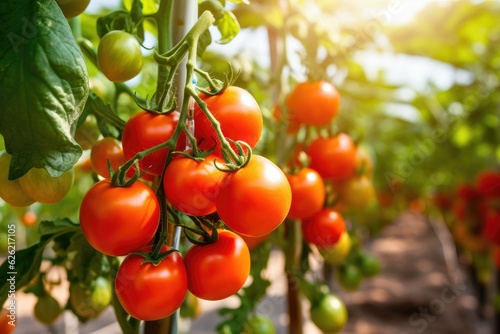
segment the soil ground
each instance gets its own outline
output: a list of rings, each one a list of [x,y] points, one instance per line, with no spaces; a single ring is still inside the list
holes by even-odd
[[[363,282],[359,290],[352,292],[344,292],[332,282],[335,291],[347,305],[349,313],[349,322],[341,333],[347,334],[492,334],[490,322],[478,316],[479,304],[475,287],[460,266],[452,239],[442,223],[430,221],[422,216],[409,213],[405,213],[383,231],[382,235],[373,240],[368,246],[381,261],[383,269],[380,275]],[[50,328],[45,327],[36,322],[30,315],[36,298],[19,292],[18,297],[18,327],[15,334],[43,334],[47,333],[86,334],[121,334],[111,309],[107,310],[98,320],[84,325],[78,325],[69,313],[60,318],[58,322]],[[284,260],[279,252],[274,252],[266,273],[273,283],[265,300],[260,303],[257,311],[266,314],[272,318],[278,334],[287,334],[288,317],[285,309],[286,301],[285,293],[286,281],[283,271]],[[216,310],[222,306],[236,306],[237,302],[233,297],[219,302],[201,302],[202,314],[192,322],[181,321],[179,333],[202,334],[213,334],[215,326],[220,320]],[[304,334],[318,334],[322,333],[308,320],[308,304],[304,302]],[[66,297],[63,287],[57,297],[63,304]]]

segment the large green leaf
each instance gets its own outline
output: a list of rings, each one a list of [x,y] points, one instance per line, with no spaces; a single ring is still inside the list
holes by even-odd
[[[54,0],[5,0],[0,7],[0,85],[2,93],[0,95],[0,133],[4,136],[6,150],[13,156],[8,178],[15,179],[22,176],[33,167],[44,168],[53,176],[58,176],[73,166],[81,155],[81,148],[73,139],[76,123],[85,103],[89,92],[87,69],[81,52],[72,34],[68,23]]]

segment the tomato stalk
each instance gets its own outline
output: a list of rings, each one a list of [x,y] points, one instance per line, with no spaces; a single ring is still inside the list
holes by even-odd
[[[285,269],[287,276],[287,298],[289,318],[289,334],[302,334],[302,306],[300,290],[300,281],[303,273],[300,272],[301,268],[300,259],[302,240],[301,236],[300,223],[292,220],[286,220],[285,233],[286,233],[287,245],[285,249]]]

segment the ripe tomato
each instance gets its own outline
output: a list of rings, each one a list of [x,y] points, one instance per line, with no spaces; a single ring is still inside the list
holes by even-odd
[[[301,124],[320,126],[326,125],[336,116],[340,102],[340,95],[332,84],[325,81],[318,81],[314,82],[305,82],[297,84],[291,92],[286,100],[286,104],[290,110],[292,116]]]
[[[325,208],[308,218],[303,220],[301,226],[304,239],[309,243],[313,244],[321,248],[327,248],[336,244],[345,230],[345,223],[341,214],[329,208]]]
[[[483,223],[482,230],[482,234],[486,240],[496,245],[500,246],[500,213],[493,211],[487,214]]]
[[[354,177],[342,182],[342,183],[337,184],[337,188],[342,201],[348,208],[353,209],[361,209],[367,207],[375,198],[375,190],[371,181],[367,176],[361,176],[359,177]]]
[[[166,197],[173,206],[178,210],[189,215],[196,216],[201,216],[216,212],[215,199],[219,191],[219,182],[225,174],[215,167],[214,162],[217,158],[215,155],[209,155],[200,163],[179,153],[170,163],[166,169],[163,180],[163,185]]]
[[[325,201],[325,186],[322,178],[315,170],[308,168],[304,168],[294,174],[287,174],[287,178],[290,184],[292,193],[292,200],[290,210],[287,216],[293,219],[303,219],[311,216],[322,209]]]
[[[335,181],[342,181],[354,175],[356,164],[356,148],[350,137],[347,134],[341,133],[336,136],[329,138],[318,137],[311,143],[307,150],[307,154],[310,156],[311,160],[310,168],[316,170],[323,178]]]
[[[12,325],[8,323],[12,321],[9,316],[9,312],[6,308],[2,308],[0,311],[0,333],[7,334],[13,333],[16,327]]]
[[[169,140],[174,132],[178,121],[178,113],[173,113],[165,115],[161,114],[155,114],[145,111],[140,111],[132,116],[126,123],[122,136],[122,143],[126,161],[131,159],[135,154],[160,144]],[[138,162],[142,171],[149,167],[146,173],[154,175],[161,175],[168,155],[168,148],[164,148],[148,155]]]
[[[37,302],[34,307],[33,315],[38,321],[48,326],[52,325],[59,317],[62,314],[63,310],[58,301],[53,297],[49,294],[45,294],[40,296]]]
[[[318,248],[326,263],[334,265],[339,265],[343,263],[347,258],[350,252],[352,243],[349,233],[345,230],[341,235],[338,241],[332,246],[325,248]]]
[[[216,198],[216,206],[219,216],[225,224],[237,233],[255,237],[269,234],[280,225],[287,216],[291,203],[291,188],[285,175],[278,166],[263,156],[253,155],[250,162],[244,167],[235,172],[227,173],[221,182],[219,194]]]
[[[242,238],[233,232],[226,230],[218,230],[218,239],[214,243],[203,245],[194,245],[185,253],[184,260],[188,277],[188,287],[189,291],[199,298],[207,300],[218,300],[226,298],[238,292],[243,286],[250,272],[250,255],[248,247]]]
[[[36,201],[26,194],[26,192],[22,188],[18,179],[12,181],[8,179],[9,168],[11,159],[11,155],[4,151],[0,153],[0,196],[4,201],[13,206],[20,207],[24,207],[32,204]]]
[[[485,197],[500,197],[500,172],[492,170],[484,170],[477,176],[476,180],[476,184],[477,192],[481,195]]]
[[[102,180],[91,187],[84,196],[80,209],[80,222],[83,233],[90,244],[99,251],[105,254],[113,256],[123,256],[140,249],[152,240],[158,226],[160,215],[159,203],[155,194],[149,187],[139,181],[127,187],[114,187],[109,180]]]
[[[326,295],[317,302],[312,304],[310,310],[311,320],[319,329],[325,333],[338,333],[345,325],[348,319],[348,314],[344,303],[335,295],[329,294]]]
[[[252,95],[245,90],[235,86],[228,86],[222,93],[212,96],[201,95],[209,110],[219,123],[224,136],[235,141],[239,140],[244,141],[253,148],[259,142],[263,127],[263,119],[260,107]],[[195,131],[195,135],[199,142],[199,147],[206,150],[212,148],[217,145],[214,153],[220,154],[220,147],[219,140],[215,131],[209,120],[196,103],[194,111],[195,113],[194,119],[196,124]]]
[[[57,2],[63,13],[66,18],[72,18],[81,14],[87,7],[90,1],[91,0],[57,0]]]
[[[109,80],[116,82],[123,82],[131,79],[140,73],[143,63],[143,59],[141,51],[141,47],[137,39],[132,35],[124,31],[115,30],[109,32],[103,36],[98,46],[97,53],[97,60],[100,69]]]
[[[19,182],[25,193],[32,198],[40,203],[51,204],[57,203],[67,195],[73,184],[74,180],[74,170],[72,169],[68,170],[58,177],[51,177],[49,173],[43,168],[32,168],[23,176],[19,178]]]
[[[187,278],[186,269],[181,256],[178,252],[172,252],[157,265],[150,263],[141,263],[145,260],[142,256],[134,254],[128,255],[122,263],[118,271],[115,282],[115,288],[118,299],[125,310],[133,317],[145,321],[149,321],[158,320],[169,316],[175,312],[182,304],[187,292]],[[150,252],[152,247],[147,247],[140,252]],[[164,246],[162,252],[169,251],[170,247]],[[199,277],[201,280],[205,277]]]
[[[125,158],[121,142],[114,138],[110,137],[106,137],[93,144],[90,155],[91,162],[94,169],[99,175],[105,178],[109,179],[110,175],[108,165],[108,158],[114,172],[126,161]]]
[[[38,217],[36,213],[32,211],[28,211],[24,212],[21,219],[23,223],[26,227],[30,227],[36,224]]]

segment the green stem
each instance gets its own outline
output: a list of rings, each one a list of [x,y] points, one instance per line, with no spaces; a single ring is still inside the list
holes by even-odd
[[[157,23],[158,31],[158,52],[162,54],[169,51],[173,47],[172,39],[171,24],[174,1],[172,0],[162,0],[160,3],[159,8],[154,17]],[[156,91],[157,105],[160,105],[160,102],[162,94],[158,94],[159,92],[163,92],[166,85],[171,79],[168,74],[172,73],[167,65],[158,64],[157,88]]]

